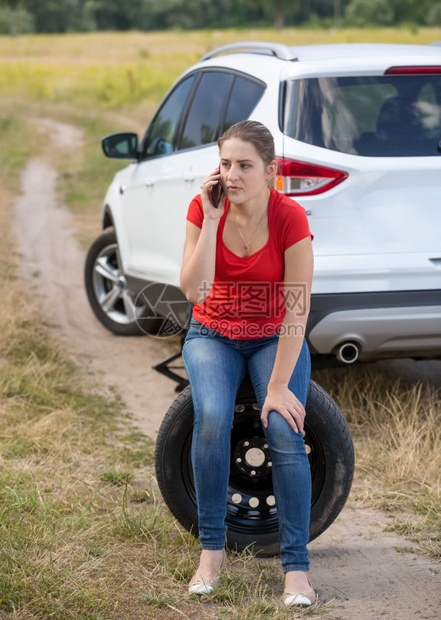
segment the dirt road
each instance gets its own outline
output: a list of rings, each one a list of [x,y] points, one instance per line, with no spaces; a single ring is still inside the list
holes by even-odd
[[[125,338],[113,336],[98,323],[88,305],[83,284],[83,269],[85,254],[78,246],[73,235],[72,217],[64,206],[57,203],[55,188],[57,173],[44,159],[30,159],[23,173],[22,184],[23,193],[17,200],[15,212],[15,228],[18,252],[22,255],[22,273],[41,300],[41,306],[51,332],[64,343],[71,355],[88,373],[95,373],[103,385],[117,390],[142,431],[153,439],[165,412],[175,397],[175,384],[151,369],[152,365],[179,349],[178,339],[160,341],[150,338]],[[323,616],[332,620],[371,620],[378,617],[405,620],[441,618],[441,565],[432,560],[419,557],[411,551],[413,544],[405,538],[383,531],[390,519],[382,513],[362,507],[351,497],[338,519],[321,537],[310,544],[311,580],[320,593],[320,602],[328,604]],[[74,148],[81,144],[82,134],[77,128],[39,118],[37,125],[50,136],[57,148]],[[417,367],[407,362],[399,362],[395,368],[406,373],[414,372],[440,382],[440,363],[436,362]]]

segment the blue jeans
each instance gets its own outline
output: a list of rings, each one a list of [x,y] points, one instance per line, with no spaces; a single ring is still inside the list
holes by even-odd
[[[232,339],[206,327],[193,318],[183,346],[183,361],[190,383],[194,409],[194,423],[191,454],[197,501],[200,543],[203,549],[218,550],[225,548],[225,524],[230,460],[230,439],[237,391],[247,373],[254,389],[258,404],[261,412],[267,393],[267,389],[274,363],[279,335],[247,340]],[[273,485],[279,523],[282,571],[309,570],[308,549],[311,496],[311,477],[309,463],[302,434],[295,432],[278,412],[270,411],[268,421],[268,427],[264,431],[271,455]],[[289,383],[289,388],[305,407],[307,397],[311,368],[311,359],[307,343],[305,339],[296,365]]]

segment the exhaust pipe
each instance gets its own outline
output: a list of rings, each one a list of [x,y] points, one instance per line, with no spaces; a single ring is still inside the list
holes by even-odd
[[[340,345],[337,352],[336,356],[339,361],[348,364],[354,363],[359,357],[360,350],[357,344],[352,342],[347,342]]]

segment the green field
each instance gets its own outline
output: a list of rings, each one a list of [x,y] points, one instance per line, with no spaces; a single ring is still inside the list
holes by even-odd
[[[277,31],[273,29],[205,31],[174,33],[143,33],[139,32],[25,36],[19,37],[0,37],[0,58],[2,63],[0,75],[0,95],[16,95],[39,101],[66,102],[83,107],[93,106],[104,109],[119,109],[123,106],[133,107],[146,102],[157,103],[173,81],[187,68],[201,58],[204,53],[224,44],[245,40],[249,41],[258,40],[277,41],[292,45],[302,45],[320,43],[333,43],[376,42],[426,44],[441,39],[441,29],[366,29],[328,30],[288,29]]]

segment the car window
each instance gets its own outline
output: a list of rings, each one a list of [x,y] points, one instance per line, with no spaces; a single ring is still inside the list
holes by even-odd
[[[287,100],[284,130],[290,136],[301,141],[325,148],[351,154],[379,157],[427,156],[438,155],[437,147],[441,134],[441,75],[400,75],[394,76],[307,79],[292,81],[287,85]]]
[[[178,146],[179,150],[191,148],[215,142],[218,134],[226,103],[234,77],[231,73],[210,71],[203,73],[190,107],[189,111]]]
[[[232,125],[238,122],[248,119],[254,109],[261,98],[265,89],[264,85],[238,76],[236,76],[229,100],[224,123],[221,133],[225,131]]]
[[[176,86],[158,111],[149,127],[143,155],[146,157],[169,155],[173,150],[176,133],[179,122],[186,105],[190,92],[195,80],[195,73],[186,78]]]

